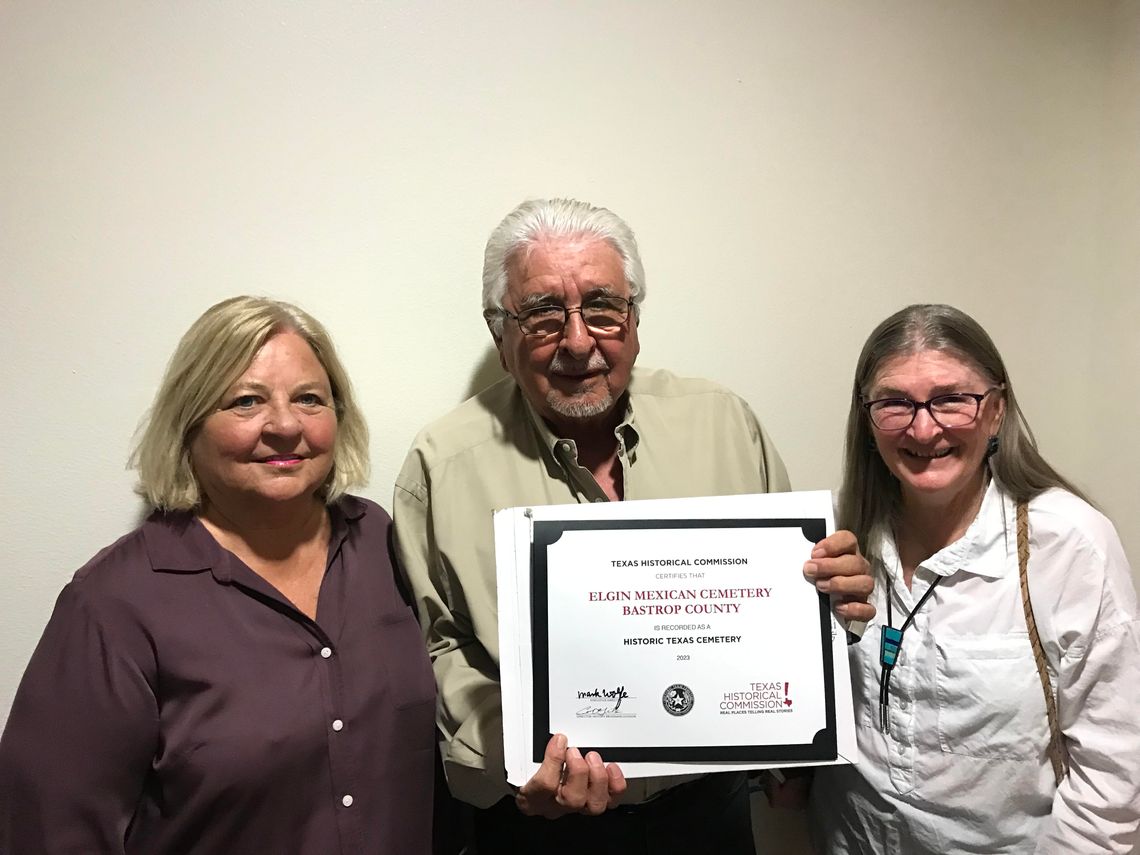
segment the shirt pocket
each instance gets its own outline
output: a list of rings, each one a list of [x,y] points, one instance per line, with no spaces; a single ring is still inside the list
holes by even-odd
[[[1027,633],[1013,633],[1000,636],[955,636],[936,638],[936,685],[938,737],[941,750],[945,753],[981,758],[1026,760],[1039,756],[1045,729],[1043,696]]]

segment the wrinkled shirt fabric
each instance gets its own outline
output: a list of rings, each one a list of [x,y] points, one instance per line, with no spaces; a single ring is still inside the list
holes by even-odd
[[[439,726],[444,738],[442,749],[450,789],[458,798],[484,809],[509,794],[503,758],[495,563],[492,512],[507,507],[607,500],[590,471],[578,463],[575,442],[557,437],[524,399],[513,378],[506,377],[423,430],[415,439],[396,483],[393,507],[399,563],[410,581],[440,691]],[[624,418],[615,430],[625,500],[778,492],[790,489],[784,465],[748,404],[720,385],[659,370],[634,369],[624,404]],[[631,779],[623,802],[640,803],[693,776]]]
[[[858,766],[817,769],[812,791],[812,808],[821,852],[887,855],[1034,853],[1048,855],[1134,852],[1140,820],[1140,717],[1136,701],[1140,677],[1140,633],[1135,589],[1121,543],[1109,520],[1068,491],[1050,489],[1029,502],[1029,589],[1072,769],[1058,787],[1047,754],[1049,735],[1044,695],[1029,642],[1020,591],[1014,502],[991,482],[977,516],[963,537],[920,564],[907,591],[893,540],[881,541],[874,599],[877,611],[860,644],[849,648],[860,756]],[[887,596],[892,596],[893,626],[900,627],[923,594],[939,576],[942,580],[906,631],[891,681],[889,735],[879,730],[879,649]]]
[[[191,513],[154,513],[143,525],[97,555],[65,587],[20,685],[0,745],[0,852],[22,855],[172,855],[191,852],[201,855],[417,855],[430,852],[435,686],[413,613],[398,590],[389,555],[390,519],[376,503],[347,496],[331,509],[331,536],[315,621],[295,609],[279,592],[218,543]]]

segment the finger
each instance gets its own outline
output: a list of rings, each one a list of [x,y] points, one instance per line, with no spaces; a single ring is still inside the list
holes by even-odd
[[[835,603],[834,608],[835,614],[839,617],[849,621],[858,621],[867,622],[873,619],[877,612],[874,606],[866,602],[852,601]]]
[[[814,565],[814,578],[818,579],[839,576],[849,576],[868,575],[870,571],[870,564],[863,556],[848,554],[835,557],[813,558],[805,564],[805,575],[808,575],[808,565]]]
[[[874,581],[871,575],[837,575],[827,580],[827,592],[840,600],[855,600],[866,601],[870,596],[874,588]]]
[[[869,583],[873,586],[870,566],[867,561],[860,556],[847,555],[840,558],[814,559],[804,564],[804,576],[812,582],[821,593],[832,593],[836,591],[835,584],[837,579],[863,579],[855,584],[865,586]]]
[[[600,755],[596,752],[591,751],[586,756],[588,779],[586,801],[581,813],[594,816],[604,813],[608,806],[609,797],[608,788],[608,777],[605,766]]]
[[[858,543],[854,534],[846,530],[839,530],[820,541],[815,546],[811,554],[812,558],[836,557],[843,555],[859,555]]]
[[[520,793],[529,797],[544,795],[552,796],[557,792],[562,776],[563,768],[567,751],[567,737],[562,734],[556,734],[548,741],[543,760],[534,776],[520,789]]]
[[[575,812],[580,811],[585,805],[589,779],[588,765],[576,747],[571,747],[565,751],[565,771],[562,784],[555,799],[558,804],[566,810]]]
[[[618,764],[614,763],[610,763],[606,767],[609,797],[607,807],[610,808],[616,807],[627,790],[627,782],[623,772]]]

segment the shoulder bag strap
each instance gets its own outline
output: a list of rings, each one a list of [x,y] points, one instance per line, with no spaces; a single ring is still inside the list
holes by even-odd
[[[1056,707],[1046,663],[1046,659],[1037,628],[1030,597],[1027,570],[1029,554],[1028,512],[1027,502],[1018,502],[1016,510],[1017,536],[1020,588],[1026,623],[1036,666],[1044,694],[1050,734],[1048,753],[1058,786],[1067,773],[1067,758],[1058,723]]]

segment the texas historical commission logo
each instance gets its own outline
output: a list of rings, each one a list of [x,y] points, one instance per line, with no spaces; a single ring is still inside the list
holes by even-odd
[[[672,716],[684,716],[692,710],[694,703],[694,695],[691,689],[683,684],[672,684],[665,691],[662,697],[663,708]]]

